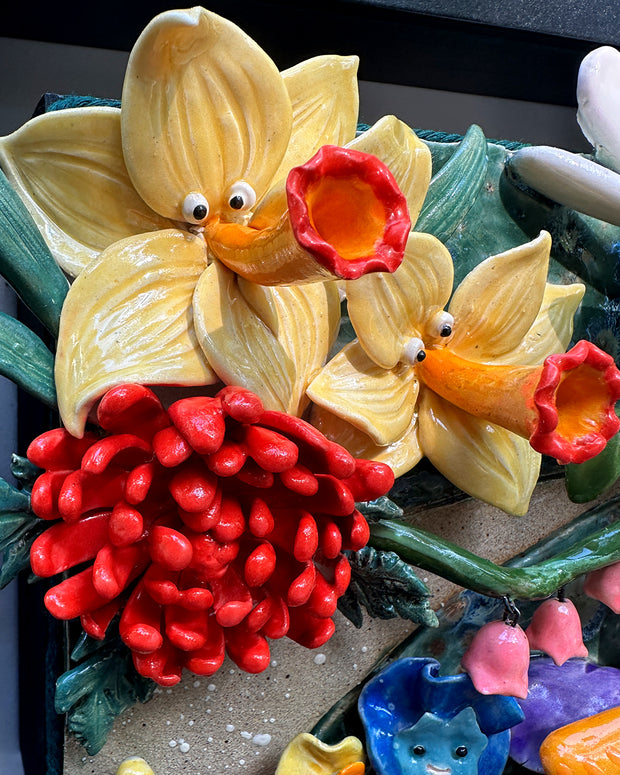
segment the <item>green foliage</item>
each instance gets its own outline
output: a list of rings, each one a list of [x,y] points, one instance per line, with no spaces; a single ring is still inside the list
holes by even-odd
[[[109,638],[94,654],[61,676],[56,683],[55,705],[57,713],[66,713],[68,728],[85,747],[89,755],[94,755],[102,748],[116,717],[139,701],[146,702],[152,694],[155,687],[152,681],[141,676],[135,671],[129,650],[115,636]]]
[[[39,319],[52,335],[57,336],[61,309],[69,286],[67,280],[53,258],[48,248],[26,208],[5,177],[0,171],[0,273],[12,286],[26,305]]]
[[[0,588],[3,588],[16,577],[19,572],[29,567],[30,548],[34,540],[47,526],[45,522],[34,515],[30,509],[30,497],[27,491],[17,489],[4,480],[0,478],[0,552],[2,559],[0,570]]]
[[[39,337],[26,326],[8,315],[0,312],[0,373],[11,380],[20,387],[48,406],[55,407],[57,402],[54,378],[54,356]]]
[[[616,434],[607,444],[600,454],[582,464],[570,464],[566,466],[566,488],[569,498],[576,503],[583,503],[594,499],[610,489],[620,475],[620,434]]]
[[[418,623],[433,627],[437,625],[437,618],[428,601],[430,593],[427,587],[417,576],[411,567],[394,552],[388,551],[378,551],[368,546],[355,553],[349,551],[347,555],[351,565],[352,575],[350,586],[344,596],[340,598],[338,606],[341,612],[359,628],[363,621],[362,606],[375,618],[388,619],[400,617]]]

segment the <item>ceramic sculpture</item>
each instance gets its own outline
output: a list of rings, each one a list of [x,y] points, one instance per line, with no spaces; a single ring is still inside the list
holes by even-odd
[[[147,26],[131,53],[120,106],[89,105],[44,112],[0,143],[0,270],[57,342],[54,355],[32,330],[6,316],[0,318],[1,372],[59,412],[63,427],[43,432],[13,464],[18,487],[2,482],[0,524],[4,555],[0,583],[6,583],[27,565],[42,579],[68,572],[45,596],[46,609],[62,620],[78,618],[85,634],[71,652],[77,664],[58,681],[56,702],[91,753],[101,748],[113,716],[152,691],[151,680],[168,687],[181,681],[183,669],[211,676],[228,656],[245,672],[260,672],[270,663],[269,639],[287,637],[314,649],[333,636],[336,607],[358,618],[360,611],[435,625],[426,587],[411,567],[425,568],[514,608],[513,598],[544,599],[587,572],[587,593],[617,609],[620,523],[605,521],[530,567],[506,569],[407,523],[399,506],[385,496],[426,457],[454,486],[515,516],[526,514],[544,454],[567,466],[593,465],[597,485],[573,485],[577,500],[597,496],[620,472],[604,455],[617,444],[620,374],[614,361],[615,332],[595,344],[588,309],[609,311],[609,273],[573,265],[538,218],[540,202],[515,214],[539,178],[528,174],[533,158],[553,181],[556,162],[537,149],[508,151],[473,127],[457,144],[426,141],[393,115],[358,129],[356,57],[320,56],[283,72],[239,27],[202,8],[162,13]],[[363,689],[361,707],[372,765],[379,775],[413,771],[429,752],[434,766],[492,775],[502,771],[508,750],[508,732],[518,715],[513,697],[527,695],[530,648],[544,650],[559,664],[585,655],[578,613],[561,593],[542,604],[525,632],[513,616],[480,626],[461,662],[468,675],[437,677],[435,663],[397,663]],[[335,746],[310,735],[293,740],[277,773],[312,767],[323,775],[362,775],[362,743],[352,737]],[[123,689],[109,715],[93,700],[89,728],[81,677],[118,671]],[[585,97],[579,115],[604,162],[613,161],[615,135]],[[379,700],[395,677],[433,688],[415,713],[397,684],[396,722]],[[581,208],[613,222],[614,181],[605,171],[595,185],[612,192],[606,206]],[[567,196],[570,208],[592,199]],[[601,253],[611,250],[594,226]]]

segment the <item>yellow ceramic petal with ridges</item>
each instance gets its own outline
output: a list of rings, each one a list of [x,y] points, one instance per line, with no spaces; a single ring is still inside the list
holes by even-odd
[[[546,357],[554,353],[564,352],[569,346],[572,336],[575,313],[585,293],[585,286],[579,283],[568,285],[547,284],[542,305],[536,319],[520,344],[510,352],[496,359],[496,364],[535,365],[542,364]]]
[[[362,743],[358,738],[351,736],[344,739],[336,745],[329,745],[308,733],[301,733],[292,740],[282,754],[275,775],[336,775],[344,768],[364,760],[364,755]]]
[[[228,384],[243,386],[257,394],[267,409],[290,412],[295,402],[296,369],[295,364],[277,337],[245,298],[237,276],[216,261],[204,273],[196,287],[193,303],[196,333],[201,346],[209,362],[222,381]]]
[[[541,456],[532,449],[527,440],[496,425],[475,417],[452,405],[429,390],[423,389],[420,396],[418,422],[420,443],[424,454],[446,478],[469,495],[496,506],[509,514],[520,516],[527,512],[531,495],[538,478]]]
[[[340,320],[340,301],[337,286],[333,283],[313,283],[300,286],[266,287],[245,281],[240,278],[238,282],[241,294],[277,338],[294,365],[295,373],[288,411],[298,416],[302,414],[309,401],[305,394],[306,389],[325,362],[337,334]]]
[[[167,230],[129,238],[114,244],[84,270],[70,289],[62,311],[55,373],[60,413],[65,426],[74,436],[82,436],[89,409],[106,390],[122,383],[161,384],[191,386],[211,384],[217,379],[204,357],[194,334],[192,318],[192,298],[195,286],[206,265],[206,248],[203,239],[175,230]]]
[[[278,181],[286,176],[292,167],[302,164],[312,157],[322,145],[329,144],[343,146],[355,137],[359,106],[359,97],[357,80],[358,56],[325,55],[309,59],[281,73],[292,103],[293,113],[293,123],[289,147],[274,180]]]
[[[153,771],[146,761],[140,757],[132,757],[123,761],[117,770],[116,775],[154,775]]]
[[[355,457],[368,459],[387,464],[391,467],[396,478],[403,475],[415,466],[423,456],[419,442],[417,426],[417,412],[415,412],[409,427],[401,437],[393,443],[386,446],[378,446],[368,435],[336,415],[317,405],[313,405],[310,421],[316,427],[329,439],[338,443],[344,447]]]
[[[406,432],[414,415],[418,391],[418,384],[413,367],[401,363],[393,369],[383,369],[370,360],[356,339],[344,347],[321,371],[310,385],[307,392],[312,401],[340,417],[370,436],[377,445],[382,446],[394,443]]]
[[[0,163],[11,183],[26,205],[60,266],[69,274],[75,276],[103,250],[118,240],[136,234],[167,228],[171,224],[148,207],[137,194],[130,180],[122,155],[120,127],[120,110],[108,106],[54,111],[32,119],[11,135],[0,139]]]
[[[435,314],[445,306],[451,294],[453,279],[453,264],[450,254],[443,244],[431,235],[412,231],[409,236],[402,265],[393,273],[380,273],[367,275],[346,284],[349,316],[361,344],[368,356],[380,366],[391,369],[402,359],[405,346],[412,337],[422,337],[428,323]]]
[[[453,351],[462,357],[481,362],[494,362],[518,346],[534,323],[542,305],[545,291],[551,242],[550,234],[543,231],[535,240],[484,260],[468,274],[455,292],[449,310],[455,319],[454,332],[450,345]]]
[[[416,222],[425,198],[432,174],[432,162],[430,150],[426,144],[418,138],[411,128],[394,116],[386,116],[375,123],[372,127],[350,143],[347,147],[377,156],[390,170],[407,200],[412,227]]]
[[[290,100],[281,75],[272,61],[258,45],[234,24],[204,9],[197,8],[161,13],[145,28],[130,56],[122,94],[122,137],[126,163],[136,189],[152,208],[167,217],[183,222],[182,205],[187,194],[197,191],[206,197],[212,213],[235,214],[225,203],[231,185],[241,180],[253,187],[259,199],[267,189],[288,147],[292,120]]]

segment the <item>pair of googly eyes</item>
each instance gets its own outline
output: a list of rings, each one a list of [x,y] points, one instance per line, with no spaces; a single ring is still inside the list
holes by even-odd
[[[182,205],[182,212],[184,220],[188,223],[198,225],[202,223],[207,219],[209,212],[209,205],[205,196],[198,192],[191,192],[185,198]],[[252,208],[256,201],[256,194],[253,188],[247,183],[243,181],[239,181],[230,188],[227,199],[229,208],[238,212],[245,212]]]
[[[466,746],[462,745],[457,747],[454,751],[454,755],[458,758],[463,758],[467,756],[468,750]],[[417,757],[425,755],[426,751],[425,747],[422,745],[415,745],[411,750],[413,755]]]
[[[453,316],[449,312],[441,311],[433,317],[427,329],[431,338],[446,338],[452,335],[454,320]],[[403,353],[403,359],[410,364],[423,361],[426,357],[426,352],[424,342],[419,337],[412,337],[405,345]]]

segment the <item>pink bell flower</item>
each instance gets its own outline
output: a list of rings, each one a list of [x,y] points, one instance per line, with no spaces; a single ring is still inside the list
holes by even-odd
[[[583,642],[581,625],[578,613],[574,605],[570,600],[548,599],[538,607],[526,632],[530,648],[542,651],[549,655],[559,667],[571,657],[588,657],[588,651]]]

